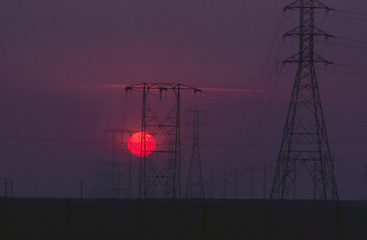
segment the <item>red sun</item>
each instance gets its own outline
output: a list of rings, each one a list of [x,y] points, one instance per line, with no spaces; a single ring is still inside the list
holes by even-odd
[[[146,156],[150,154],[154,151],[155,147],[155,141],[152,135],[142,132],[137,132],[130,136],[127,143],[128,149],[133,155],[138,156]],[[145,141],[145,150],[142,141],[143,140],[143,142]],[[142,134],[144,138],[144,141],[142,138]]]

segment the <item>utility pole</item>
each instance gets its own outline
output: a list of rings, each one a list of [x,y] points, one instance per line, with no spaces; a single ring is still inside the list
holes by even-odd
[[[221,186],[222,179],[215,177],[213,177],[213,178],[205,180],[204,185],[205,185],[206,193],[205,197],[216,198],[221,197],[221,192],[222,191],[218,192],[218,185],[220,190],[222,185]],[[218,194],[219,192],[219,196]]]
[[[266,172],[271,171],[271,169],[268,169],[267,170],[265,162],[263,168],[255,168],[253,167],[253,163],[250,163],[250,167],[246,168],[244,168],[244,172],[249,172],[250,180],[249,178],[250,192],[250,199],[253,199],[253,193],[254,187],[260,182],[255,180],[259,178],[258,177],[254,179],[254,174],[256,173],[260,173],[261,175],[259,176],[263,179],[261,181],[260,179],[262,189],[263,199],[267,198],[266,197]]]
[[[267,177],[266,173],[267,171],[266,167],[266,165],[264,162],[263,171],[263,199],[266,199],[266,175]],[[268,169],[268,171],[271,171],[271,169]]]
[[[80,200],[83,200],[83,179],[80,179]]]
[[[4,190],[4,198],[7,198],[8,196],[8,185],[10,185],[10,196],[12,199],[13,195],[13,180],[8,178],[3,178]]]
[[[236,167],[234,170],[234,198],[237,199],[238,197],[238,170]]]
[[[227,173],[225,168],[223,171],[224,172],[219,173],[221,174],[220,183],[221,181],[221,198],[224,199],[226,198],[226,193],[227,177]]]
[[[206,110],[199,110],[196,106],[194,110],[190,110],[187,112],[192,112],[193,116],[193,133],[192,140],[193,144],[191,158],[190,162],[188,179],[187,183],[186,192],[186,198],[204,199],[205,197],[204,187],[202,174],[202,170],[200,156],[200,150],[199,146],[200,138],[199,133],[200,125],[200,113],[205,113],[206,115]]]
[[[249,170],[250,172],[250,199],[252,199],[253,185],[253,173],[252,175],[253,171],[253,167],[252,162]]]
[[[233,178],[233,182],[229,182],[232,183],[233,187],[234,195],[234,199],[237,199],[238,197],[238,175],[242,173],[241,172],[240,173],[236,167],[233,171],[234,172],[227,172],[227,174],[230,174],[234,176]]]
[[[224,171],[219,173],[221,177],[221,186],[222,198],[224,198],[226,197],[227,185],[229,185],[233,187],[233,195],[234,199],[237,199],[238,197],[238,183],[239,177],[240,175],[244,175],[247,174],[243,171],[239,171],[238,168],[234,168],[234,170],[232,171],[226,171],[226,169],[224,169]],[[233,178],[231,177],[229,177],[229,175],[233,176]]]
[[[181,91],[186,90],[196,93],[202,90],[182,84],[168,83],[143,83],[126,87],[126,91],[132,91],[138,89],[143,91],[142,100],[142,109],[141,132],[150,134],[156,139],[162,139],[162,143],[158,145],[156,150],[151,154],[147,154],[145,138],[142,138],[142,152],[139,164],[139,198],[146,199],[159,196],[159,187],[163,188],[164,197],[171,199],[181,198],[181,145],[180,141],[181,127],[180,123],[181,117],[180,113],[181,109]],[[174,103],[162,120],[157,112],[151,107],[155,102],[150,93],[154,91],[159,91],[159,102],[169,98],[171,99],[166,105]]]
[[[8,179],[6,178],[3,179],[4,187],[4,198],[7,198],[7,191]]]
[[[231,171],[226,171],[224,168],[224,171],[220,172],[221,180],[221,187],[222,197],[226,197],[226,186],[229,184],[233,186],[234,194],[234,198],[237,199],[238,197],[238,187],[239,177],[244,176],[248,176],[249,178],[247,182],[249,183],[249,195],[251,200],[253,197],[254,188],[258,185],[261,185],[263,198],[264,200],[266,197],[266,179],[267,175],[266,173],[271,171],[271,169],[267,169],[265,162],[263,168],[259,168],[253,167],[253,165],[251,162],[250,167],[244,168],[240,171],[238,167]],[[229,175],[234,177],[228,177]]]
[[[276,167],[270,198],[271,199],[287,199],[292,191],[295,199],[296,185],[296,180],[300,172],[305,168],[311,177],[315,191],[321,200],[338,200],[338,195],[334,171],[334,162],[330,150],[324,118],[314,64],[317,63],[332,64],[320,56],[314,53],[314,37],[320,37],[329,38],[333,37],[314,25],[315,14],[315,10],[323,10],[326,12],[333,10],[317,0],[297,0],[285,7],[284,11],[291,10],[295,10],[299,11],[299,25],[283,35],[286,37],[298,37],[299,45],[298,53],[283,61],[283,64],[292,63],[296,63],[298,67],[289,107]]]
[[[13,198],[13,179],[10,179],[10,198]]]

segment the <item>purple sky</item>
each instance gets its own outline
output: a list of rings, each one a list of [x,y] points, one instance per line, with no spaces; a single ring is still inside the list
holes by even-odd
[[[283,16],[282,8],[290,1],[228,0],[191,0],[181,1],[163,0],[159,1],[143,0],[59,0],[55,1],[39,0],[5,0],[0,3],[0,74],[2,85],[0,92],[0,177],[14,178],[15,196],[77,197],[79,180],[84,177],[88,191],[93,191],[99,162],[111,157],[111,146],[104,144],[31,140],[27,138],[85,141],[108,141],[104,130],[121,127],[138,127],[141,92],[135,91],[129,99],[121,86],[145,82],[169,82],[182,83],[204,89],[198,104],[208,111],[206,135],[209,146],[202,146],[202,162],[206,179],[218,177],[217,173],[224,168],[229,171],[250,166],[270,165],[277,157],[296,68],[292,66],[279,67],[280,76],[276,74],[276,61],[285,59],[297,51],[297,39],[282,40],[282,34],[298,24],[297,12],[288,12]],[[325,0],[324,3],[338,10],[334,15],[317,14],[317,24],[337,38],[326,43],[321,38],[316,44],[316,52],[336,64],[328,67],[318,66],[319,85],[331,147],[337,159],[343,159],[343,163],[336,163],[336,175],[341,199],[367,198],[367,185],[364,178],[366,164],[367,122],[366,94],[367,60],[367,3],[363,0],[346,1],[338,0]],[[189,146],[183,146],[183,184],[186,180]],[[183,113],[193,102],[192,93],[183,95]],[[243,197],[247,197],[248,181],[246,175],[242,181]],[[183,138],[190,135],[183,123]],[[212,146],[225,143],[233,146]]]

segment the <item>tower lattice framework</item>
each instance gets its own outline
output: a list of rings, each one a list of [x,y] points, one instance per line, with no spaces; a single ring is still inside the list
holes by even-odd
[[[206,113],[206,111],[196,108],[190,111],[193,115],[193,122],[192,126],[193,130],[193,142],[192,151],[189,168],[189,172],[187,185],[186,192],[186,198],[197,199],[204,199],[205,197],[204,186],[203,182],[201,162],[200,155],[200,134],[199,136],[200,130],[200,113]]]
[[[296,180],[302,170],[305,168],[312,179],[314,192],[314,199],[318,198],[324,200],[338,200],[338,195],[334,171],[334,162],[330,150],[321,102],[314,64],[317,63],[332,64],[314,52],[314,37],[321,36],[326,38],[333,37],[314,25],[314,20],[315,10],[323,10],[327,12],[333,10],[320,2],[315,0],[298,0],[286,6],[284,11],[297,9],[299,12],[299,26],[284,34],[284,37],[298,37],[299,41],[299,49],[298,53],[283,61],[283,64],[290,63],[297,63],[298,67],[283,135],[280,151],[278,158],[271,192],[270,199],[288,199],[293,191],[293,198],[296,198]]]
[[[110,133],[112,136],[112,157],[111,161],[107,161],[104,167],[105,171],[104,182],[104,198],[111,198],[115,199],[120,198],[131,198],[132,190],[131,192],[132,178],[132,163],[131,154],[126,147],[128,139],[132,134],[132,130],[111,129],[113,130],[106,130],[105,133]]]
[[[143,91],[142,106],[142,118],[141,131],[152,135],[160,143],[156,144],[156,148],[153,153],[147,154],[147,143],[145,138],[142,133],[141,143],[142,142],[140,162],[139,163],[139,198],[143,199],[156,198],[162,198],[175,199],[181,197],[181,145],[180,141],[181,129],[180,115],[181,109],[181,90],[190,90],[196,93],[202,90],[182,84],[166,83],[143,83],[141,84],[133,85],[126,87],[126,91],[131,91],[134,89],[139,89]],[[150,106],[154,104],[154,99],[151,99],[152,91],[159,92],[160,97],[160,101],[167,96],[169,92],[174,94],[169,111],[163,119],[160,119],[157,112]]]

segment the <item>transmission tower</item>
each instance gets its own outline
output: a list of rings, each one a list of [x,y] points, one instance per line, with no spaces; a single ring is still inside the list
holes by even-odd
[[[330,8],[316,0],[298,0],[285,7],[284,11],[295,9],[299,11],[299,26],[284,34],[284,37],[289,37],[296,36],[299,40],[299,50],[297,54],[283,61],[283,64],[290,63],[297,63],[298,67],[289,107],[280,150],[273,182],[270,199],[284,199],[289,198],[289,193],[293,191],[293,198],[295,198],[296,187],[296,180],[302,169],[306,169],[313,181],[314,197],[315,199],[317,194],[319,199],[326,200],[330,199],[334,200],[338,200],[338,196],[334,170],[334,162],[330,150],[327,135],[314,64],[317,63],[332,64],[331,63],[314,53],[314,37],[321,36],[327,38],[333,37],[314,25],[314,18],[315,10],[323,10],[327,12],[334,9]]]
[[[200,156],[200,151],[199,144],[200,138],[199,134],[200,126],[200,113],[206,113],[206,111],[195,108],[196,109],[190,111],[193,115],[193,142],[192,153],[190,162],[188,179],[187,183],[186,194],[186,198],[199,199],[204,199],[205,197],[203,180]]]
[[[139,198],[159,198],[159,187],[163,188],[163,192],[164,198],[168,198],[173,199],[180,198],[181,194],[181,169],[180,154],[181,150],[180,137],[180,111],[181,107],[180,103],[182,90],[190,90],[195,93],[202,90],[181,84],[163,83],[144,83],[133,85],[126,87],[126,91],[131,91],[135,89],[143,90],[142,107],[142,120],[141,131],[152,135],[161,144],[156,144],[156,150],[151,154],[147,154],[146,141],[142,136],[142,144],[141,155],[139,165]],[[151,106],[155,103],[150,93],[153,91],[159,91],[159,101],[168,98],[168,93],[174,93],[173,99],[171,98],[166,105],[172,105],[165,117],[160,120],[158,112],[153,110]]]
[[[132,173],[132,169],[131,154],[127,149],[127,140],[132,134],[132,130],[125,130],[113,129],[105,131],[107,133],[111,133],[112,137],[112,157],[111,161],[107,161],[104,166],[105,175],[104,178],[104,196],[107,198],[131,198]]]

